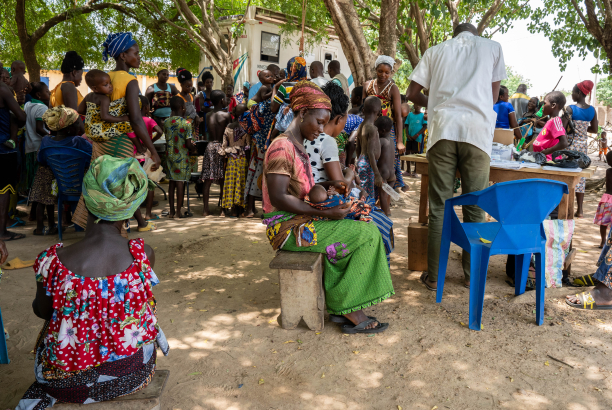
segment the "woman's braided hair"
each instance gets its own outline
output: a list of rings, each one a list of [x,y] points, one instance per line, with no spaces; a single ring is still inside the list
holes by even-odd
[[[330,121],[337,116],[346,114],[349,104],[349,98],[344,92],[342,87],[330,81],[322,87],[323,92],[330,98],[332,107],[330,117]]]

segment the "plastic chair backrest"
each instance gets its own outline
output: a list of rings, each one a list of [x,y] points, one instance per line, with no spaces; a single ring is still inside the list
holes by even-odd
[[[81,196],[82,185],[85,172],[89,166],[92,156],[88,153],[78,149],[69,147],[47,147],[40,151],[42,152],[44,149],[47,161],[47,164],[51,169],[57,181],[58,189],[60,194],[66,196]]]
[[[513,225],[540,224],[558,205],[563,195],[568,193],[567,183],[543,179],[529,179],[497,183],[478,193],[476,204],[503,225]]]

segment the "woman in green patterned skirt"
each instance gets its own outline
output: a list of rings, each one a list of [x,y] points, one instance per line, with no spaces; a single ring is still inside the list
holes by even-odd
[[[377,333],[388,329],[388,323],[381,323],[376,318],[366,316],[363,310],[390,297],[394,292],[381,234],[375,224],[343,219],[350,209],[348,204],[320,211],[302,201],[314,184],[308,156],[304,149],[304,140],[313,141],[323,130],[330,117],[331,102],[319,87],[309,81],[301,81],[291,90],[291,108],[294,112],[294,119],[284,134],[276,138],[267,150],[264,162],[263,183],[264,222],[267,226],[267,235],[274,250],[318,252],[324,254],[324,284],[327,306],[331,321],[339,323],[343,333]],[[318,184],[327,187],[333,186],[341,192],[346,188],[345,181],[331,181]]]

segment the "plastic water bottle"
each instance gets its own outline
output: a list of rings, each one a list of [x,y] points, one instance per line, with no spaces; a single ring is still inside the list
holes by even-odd
[[[383,191],[389,195],[394,201],[398,201],[400,199],[400,195],[391,187],[385,182],[383,182],[382,187]]]

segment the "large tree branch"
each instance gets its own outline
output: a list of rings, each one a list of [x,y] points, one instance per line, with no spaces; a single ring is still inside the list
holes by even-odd
[[[458,13],[458,6],[461,1],[462,0],[447,0],[445,3],[449,12],[451,19],[453,30],[460,24]]]
[[[588,28],[589,23],[588,22],[582,11],[575,0],[569,0],[571,1],[574,8],[581,19],[584,25]]]
[[[492,20],[497,14],[503,5],[503,0],[495,0],[491,6],[485,13],[482,18],[477,27],[479,35],[481,36],[485,29],[490,25]]]
[[[593,0],[585,0],[585,4],[587,11],[587,16],[589,23],[587,27],[593,36],[599,40],[600,44],[603,43],[603,36],[602,29],[599,23],[595,9],[595,5]]]
[[[366,16],[367,19],[376,23],[380,23],[380,18],[375,14],[371,11],[370,11],[368,15],[369,16]],[[360,8],[365,10],[369,8],[365,2],[364,0],[355,0],[355,2],[359,7]]]
[[[517,8],[506,14],[506,16],[508,16],[516,14],[516,13],[521,11],[526,7],[530,0],[527,0],[523,5],[518,8]],[[488,35],[490,39],[496,32],[498,32],[502,27],[503,29],[504,25],[500,23],[498,27],[493,32]],[[485,29],[487,28],[486,26]]]
[[[424,26],[423,17],[417,0],[413,2],[411,2],[410,8],[411,14],[416,23],[417,29],[417,36],[419,40],[419,49],[422,55],[429,47],[428,37]]]
[[[136,18],[135,13],[130,9],[120,4],[114,3],[97,3],[97,0],[92,0],[83,6],[67,10],[52,17],[39,26],[33,33],[30,38],[34,41],[37,41],[45,35],[51,28],[60,23],[69,19],[73,15],[86,14],[105,9],[114,9],[123,13],[132,18]],[[18,2],[24,3],[24,0],[18,0]],[[25,3],[23,7],[25,8]]]

